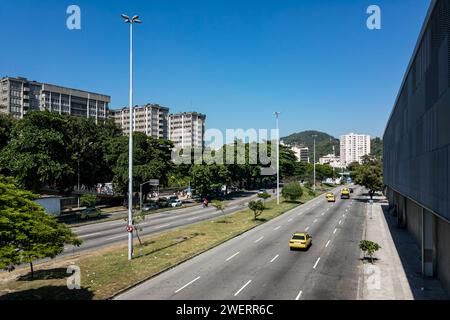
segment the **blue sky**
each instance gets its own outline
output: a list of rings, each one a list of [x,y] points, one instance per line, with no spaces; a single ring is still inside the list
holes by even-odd
[[[0,55],[0,76],[23,76],[33,80],[57,84],[107,94],[112,97],[111,109],[128,105],[128,28],[121,20],[120,13],[139,14],[144,23],[135,29],[135,87],[135,104],[156,103],[169,107],[174,112],[194,110],[207,113],[207,128],[270,128],[274,126],[273,110],[282,112],[280,123],[282,136],[303,130],[316,129],[337,136],[350,132],[366,133],[375,136],[382,135],[431,0],[280,0],[226,0],[92,1],[31,1],[27,0],[9,1],[1,0],[0,5],[2,40]],[[366,28],[366,8],[372,4],[380,5],[382,12],[382,29],[375,31]],[[66,8],[72,3],[81,7],[81,30],[70,31],[66,27]]]

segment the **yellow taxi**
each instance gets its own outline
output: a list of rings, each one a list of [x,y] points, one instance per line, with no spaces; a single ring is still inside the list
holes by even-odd
[[[306,249],[310,247],[312,244],[312,238],[308,233],[304,232],[300,232],[298,233],[294,233],[289,243],[290,250],[302,249]]]
[[[350,192],[349,188],[344,188],[343,190],[342,188],[341,195],[341,199],[350,199]]]
[[[336,199],[334,194],[330,192],[331,193],[327,193],[326,196],[326,198],[328,202],[336,202]]]

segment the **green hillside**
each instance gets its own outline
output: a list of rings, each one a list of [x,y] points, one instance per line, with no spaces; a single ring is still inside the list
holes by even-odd
[[[310,130],[292,134],[288,136],[280,139],[286,144],[291,145],[303,145],[310,148],[310,155],[311,161],[313,156],[313,150],[314,140],[313,135],[317,135],[316,140],[316,159],[318,160],[319,158],[328,154],[332,154],[333,152],[332,146],[335,145],[335,151],[336,155],[339,155],[339,140],[332,136],[326,133],[317,131]]]

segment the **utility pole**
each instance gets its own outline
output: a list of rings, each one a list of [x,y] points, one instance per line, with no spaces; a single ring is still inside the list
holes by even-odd
[[[316,190],[316,139],[317,135],[313,135],[314,143],[314,152],[313,150],[314,155],[314,159],[313,168],[314,168],[313,173],[313,187],[314,193]]]
[[[126,15],[122,14],[122,18],[126,21],[124,22],[130,24],[130,81],[129,104],[130,113],[129,122],[129,177],[128,200],[128,224],[127,228],[128,236],[128,260],[132,260],[133,254],[133,230],[131,229],[133,225],[132,207],[133,205],[133,181],[132,177],[133,161],[133,115],[134,117],[133,108],[133,23],[141,23],[138,16],[134,16],[130,20],[130,17]]]
[[[274,112],[274,114],[276,117],[276,133],[277,137],[276,141],[277,145],[276,144],[277,156],[276,161],[277,181],[277,205],[281,204],[280,203],[280,190],[279,186],[280,182],[279,175],[279,146],[280,142],[279,131],[279,115],[282,113],[278,112]]]

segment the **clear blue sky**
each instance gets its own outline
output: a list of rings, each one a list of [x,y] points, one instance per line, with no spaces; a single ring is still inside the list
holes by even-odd
[[[38,1],[0,1],[0,19],[2,39],[0,53],[0,76],[23,76],[34,80],[62,85],[112,95],[111,108],[125,107],[128,102],[128,28],[121,20],[120,13],[139,14],[144,22],[135,31],[135,103],[140,104],[151,102],[170,107],[171,112],[194,110],[207,113],[207,128],[270,128],[274,126],[273,110],[282,111],[280,122],[282,135],[309,129],[321,130],[336,136],[353,131],[380,136],[383,132],[431,0],[290,0],[271,1],[255,0],[189,0],[130,1],[116,0],[92,1]],[[373,3],[382,8],[382,31],[373,31],[366,29],[366,8]],[[80,5],[82,13],[82,30],[70,31],[66,28],[66,8],[71,4]]]

